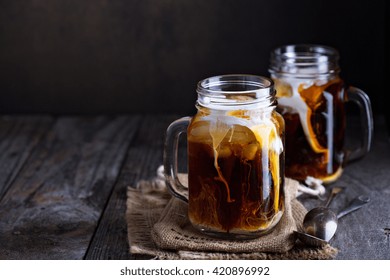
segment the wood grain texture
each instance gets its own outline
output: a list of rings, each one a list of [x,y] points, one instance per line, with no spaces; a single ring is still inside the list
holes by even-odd
[[[343,186],[347,188],[335,198],[330,207],[337,212],[344,208],[352,199],[359,195],[364,194],[370,196],[371,201],[361,209],[346,216],[340,219],[337,232],[331,242],[332,245],[339,249],[337,259],[390,259],[390,240],[389,236],[390,232],[390,143],[388,139],[384,118],[377,116],[375,120],[374,140],[372,150],[364,157],[354,162],[347,164],[342,175],[338,181],[328,186],[329,189],[334,186]],[[315,199],[306,198],[301,200],[305,205],[309,209],[323,203]],[[359,138],[359,128],[356,121],[349,131],[350,137],[353,137],[356,142]]]
[[[140,117],[132,116],[59,117],[58,118],[43,116],[30,117],[16,116],[0,118],[0,191],[2,195],[0,202],[0,259],[132,259],[144,257],[130,255],[128,250],[127,227],[124,215],[126,210],[126,191],[128,186],[134,187],[139,180],[155,177],[157,167],[162,163],[163,145],[166,127],[179,116],[148,115]],[[390,144],[386,135],[384,117],[376,117],[374,142],[371,152],[363,158],[347,165],[341,178],[336,183],[329,185],[328,190],[335,185],[347,186],[346,190],[337,196],[330,206],[337,211],[346,205],[351,199],[360,194],[369,194],[372,201],[362,209],[340,219],[338,231],[331,241],[332,245],[340,249],[336,259],[390,259]],[[308,209],[324,202],[313,198],[303,197],[301,199]],[[180,161],[185,161],[185,156],[181,155]]]
[[[158,166],[162,164],[163,148],[163,142],[165,131],[168,126],[175,118],[174,116],[156,116],[143,118],[136,137],[132,143],[127,155],[126,161],[120,174],[109,202],[102,218],[100,222],[86,258],[89,259],[124,259],[135,258],[129,254],[127,231],[127,225],[125,219],[127,192],[129,186],[134,187],[139,180],[144,179],[149,179],[155,176]]]
[[[36,147],[1,202],[0,207],[0,259],[82,259],[86,252],[98,221],[107,201],[124,160],[127,149],[137,127],[137,119],[125,117],[97,117],[91,118],[63,117],[58,120],[46,136]]]
[[[54,123],[54,119],[48,116],[2,116],[0,119],[0,201],[18,174],[23,165],[37,144]]]
[[[335,184],[349,187],[337,197],[332,205],[335,211],[345,206],[352,198],[361,193],[370,194],[372,200],[370,204],[358,212],[349,215],[340,220],[339,229],[332,242],[340,251],[336,259],[390,259],[389,252],[389,215],[390,209],[388,205],[390,188],[390,144],[385,136],[384,124],[383,119],[379,118],[376,123],[375,138],[372,151],[364,158],[347,166],[343,175],[337,183],[330,185],[328,190]],[[167,126],[175,117],[158,118],[153,117],[144,119],[137,137],[130,147],[126,162],[111,198],[87,255],[87,259],[128,259],[149,258],[145,256],[131,256],[128,252],[128,245],[126,231],[126,224],[124,219],[127,185],[134,186],[138,180],[155,176],[155,170],[162,160],[162,136]],[[310,208],[322,203],[316,199],[306,198],[303,202]],[[353,177],[361,178],[361,182]],[[363,184],[364,180],[371,183]]]
[[[390,260],[390,241],[389,237],[390,227],[390,144],[387,135],[384,118],[380,117],[375,119],[375,135],[372,150],[363,158],[346,166],[344,174],[338,183],[347,186],[348,189],[338,202],[338,210],[347,205],[349,201],[360,194],[365,194],[371,197],[370,203],[360,210],[340,219],[337,233],[333,241],[334,246],[340,248],[339,259],[386,259]]]

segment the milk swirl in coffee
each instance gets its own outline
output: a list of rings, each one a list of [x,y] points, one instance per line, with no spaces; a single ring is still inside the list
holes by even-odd
[[[344,156],[343,147],[344,132],[345,128],[344,109],[342,102],[343,94],[343,83],[338,77],[330,80],[309,80],[293,78],[286,78],[280,79],[274,78],[279,107],[278,108],[286,122],[286,176],[300,180],[304,180],[308,176],[319,178],[325,181],[332,181],[338,177],[342,170],[342,164]]]
[[[284,119],[276,110],[276,101],[273,81],[267,77],[239,74],[216,76],[200,81],[197,88],[198,97],[196,105],[197,113],[192,117],[185,117],[177,120],[168,126],[164,152],[164,167],[167,185],[172,194],[188,203],[188,216],[192,225],[203,233],[217,237],[233,239],[242,239],[255,238],[272,230],[280,220],[284,211]],[[178,136],[185,130],[187,131],[188,153],[188,188],[182,185],[177,175],[177,154]]]
[[[275,49],[271,54],[270,72],[277,92],[278,110],[284,117],[286,124],[286,168],[285,173],[287,177],[303,181],[309,176],[320,179],[325,182],[333,182],[341,175],[343,166],[345,162],[344,137],[345,129],[345,113],[344,104],[347,99],[345,94],[343,82],[339,77],[338,52],[334,49],[326,46],[308,45],[288,45]]]
[[[209,232],[243,233],[265,231],[275,225],[281,217],[284,205],[282,187],[284,183],[284,151],[283,142],[284,122],[281,116],[270,108],[265,109],[239,110],[211,110],[198,105],[198,113],[193,119],[188,129],[188,149],[189,171],[189,218],[194,225],[204,231]],[[243,96],[236,96],[233,98],[246,98]]]

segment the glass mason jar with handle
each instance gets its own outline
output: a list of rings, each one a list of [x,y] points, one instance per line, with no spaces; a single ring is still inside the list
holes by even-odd
[[[197,113],[192,117],[185,117],[173,122],[167,129],[164,153],[164,167],[167,185],[172,194],[188,203],[188,216],[193,226],[203,232],[217,237],[233,239],[244,239],[257,237],[271,230],[279,222],[284,210],[284,121],[281,115],[276,112],[276,102],[273,81],[265,77],[249,75],[223,75],[208,78],[199,82],[197,89],[198,97],[196,105]],[[182,185],[177,176],[177,151],[179,135],[187,131],[188,153],[188,186]]]
[[[277,93],[278,105],[278,111],[283,115],[286,125],[286,176],[298,180],[304,180],[309,176],[320,179],[326,183],[333,182],[339,178],[346,163],[360,158],[370,150],[373,133],[373,119],[369,97],[360,89],[353,87],[346,87],[339,75],[340,69],[338,64],[339,54],[337,50],[329,46],[315,45],[286,45],[274,49],[271,54],[269,71],[274,82]],[[344,145],[346,121],[346,115],[345,104],[350,101],[356,103],[360,109],[362,132],[362,145],[355,150],[347,150]]]

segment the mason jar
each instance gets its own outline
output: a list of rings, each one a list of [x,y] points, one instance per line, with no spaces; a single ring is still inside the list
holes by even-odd
[[[224,75],[207,78],[199,82],[197,86],[198,99],[196,103],[197,113],[192,117],[185,117],[173,122],[167,129],[164,156],[164,167],[167,184],[172,194],[188,203],[188,217],[194,227],[204,233],[222,238],[241,239],[257,237],[269,231],[279,222],[284,210],[284,120],[276,110],[276,101],[273,81],[265,77],[250,75]],[[187,131],[188,163],[188,186],[184,186],[179,180],[177,174],[177,150],[179,135]]]
[[[309,177],[313,177],[321,180],[325,183],[335,182],[341,175],[346,164],[363,156],[370,150],[373,132],[373,120],[370,100],[367,94],[358,88],[350,86],[348,88],[340,77],[339,52],[332,47],[319,45],[286,45],[274,49],[271,53],[269,71],[274,82],[277,93],[278,111],[283,115],[286,125],[286,177],[302,181]],[[358,135],[361,145],[354,149],[349,149],[345,146],[346,128],[346,103],[351,101],[358,105],[360,117],[357,121],[361,123],[362,133]]]

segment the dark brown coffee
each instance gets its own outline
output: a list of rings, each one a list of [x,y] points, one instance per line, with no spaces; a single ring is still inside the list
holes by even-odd
[[[321,179],[326,182],[335,180],[341,173],[345,155],[343,151],[345,126],[343,83],[341,79],[337,78],[320,84],[316,83],[308,86],[295,80],[295,86],[294,84],[289,87],[287,82],[276,81],[277,97],[280,98],[280,105],[278,109],[285,119],[286,129],[286,159],[285,173],[287,177],[293,178],[299,180],[304,180],[309,176]],[[299,96],[306,106],[297,105],[297,100],[292,97],[292,93],[288,91],[294,91],[299,93]]]
[[[278,134],[277,130],[267,127],[259,127],[252,130],[242,125],[223,126],[213,131],[212,125],[204,121],[194,121],[188,130],[189,192],[189,217],[193,225],[205,231],[232,233],[244,233],[261,231],[270,227],[274,223],[278,221],[284,206],[283,189],[279,187],[284,185],[283,169],[284,165],[284,154],[279,150],[283,136]],[[271,127],[275,128],[275,123],[271,123]],[[276,121],[276,128],[280,125]],[[260,138],[265,138],[262,142]]]

